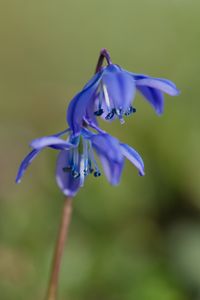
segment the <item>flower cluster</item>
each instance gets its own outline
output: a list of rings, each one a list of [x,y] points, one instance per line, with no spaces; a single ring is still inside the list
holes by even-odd
[[[112,63],[109,53],[106,49],[102,49],[98,61],[95,74],[87,83],[83,88],[71,101],[67,110],[67,120],[69,128],[63,131],[53,135],[40,138],[33,140],[30,145],[32,150],[21,163],[15,182],[19,183],[26,169],[33,160],[44,148],[48,147],[59,151],[56,169],[56,176],[57,184],[65,195],[70,196],[74,196],[83,184],[86,177],[91,173],[96,177],[102,175],[96,159],[97,155],[108,180],[113,186],[119,183],[124,165],[125,158],[131,161],[138,170],[139,175],[144,176],[144,166],[143,161],[139,154],[131,147],[121,142],[101,129],[98,125],[97,117],[100,117],[108,121],[112,121],[117,118],[124,124],[124,118],[133,114],[137,111],[133,106],[133,102],[137,89],[153,107],[158,115],[163,112],[164,101],[163,94],[166,93],[172,96],[178,95],[179,92],[174,83],[166,79],[150,77],[146,75],[131,73]],[[107,66],[102,66],[105,58],[107,62]]]

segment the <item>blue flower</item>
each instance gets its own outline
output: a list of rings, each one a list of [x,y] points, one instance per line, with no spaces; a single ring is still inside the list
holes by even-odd
[[[75,135],[69,129],[52,136],[48,136],[33,140],[30,145],[33,149],[24,159],[21,164],[16,178],[16,182],[19,183],[27,168],[33,160],[44,148],[48,147],[59,150],[56,168],[56,180],[58,185],[64,194],[68,196],[73,196],[77,193],[79,189],[84,183],[85,177],[92,173],[96,177],[100,176],[101,174],[98,164],[95,157],[95,153],[99,157],[105,174],[109,182],[113,185],[117,185],[120,180],[124,165],[125,158],[129,159],[139,171],[139,175],[144,176],[144,165],[141,157],[134,149],[127,145],[120,142],[115,138],[97,128],[99,132],[97,133],[92,132],[87,129],[82,127],[79,135]],[[67,133],[67,139],[63,140],[61,136]]]
[[[160,78],[156,78],[141,74],[131,73],[112,63],[109,57],[107,57],[108,54],[104,48],[98,63],[97,72],[77,95],[72,100],[69,105],[67,112],[67,120],[71,129],[73,130],[74,134],[79,134],[84,120],[88,124],[97,124],[96,116],[100,116],[106,120],[114,120],[117,116],[122,124],[124,121],[124,116],[127,116],[135,112],[136,110],[132,105],[135,95],[137,89],[153,107],[158,115],[163,113],[164,103],[163,93],[173,96],[179,95],[179,91],[176,87],[174,83],[166,79]],[[100,65],[103,63],[102,56],[105,56],[107,60],[108,64],[105,68]]]

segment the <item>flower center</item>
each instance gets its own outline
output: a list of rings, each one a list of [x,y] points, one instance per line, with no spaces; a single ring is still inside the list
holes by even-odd
[[[69,150],[69,154],[68,165],[62,169],[65,172],[71,172],[72,175],[74,179],[80,178],[80,185],[83,186],[85,177],[88,175],[93,173],[94,177],[99,177],[101,174],[96,161],[92,147],[91,141],[87,140],[83,136],[80,143],[80,138],[79,140],[75,147]]]

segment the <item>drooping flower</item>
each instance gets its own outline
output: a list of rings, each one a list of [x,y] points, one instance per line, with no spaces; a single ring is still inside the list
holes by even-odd
[[[146,75],[133,73],[125,70],[118,65],[112,63],[108,51],[102,48],[96,70],[96,73],[83,88],[72,100],[69,105],[67,112],[67,120],[71,129],[73,130],[74,134],[79,134],[81,129],[83,120],[91,124],[97,124],[96,116],[101,116],[103,119],[113,121],[117,116],[123,124],[124,120],[124,116],[127,116],[135,112],[136,110],[132,105],[135,95],[137,89],[153,107],[157,114],[162,114],[164,106],[164,99],[163,94],[165,93],[171,96],[175,96],[179,94],[179,91],[173,82],[163,78],[157,78]],[[106,67],[102,67],[103,59],[106,58],[108,64]]]
[[[125,158],[129,159],[139,171],[139,175],[144,176],[144,165],[141,157],[134,149],[127,145],[120,142],[115,138],[101,130],[97,133],[92,132],[86,128],[82,127],[79,135],[75,135],[69,129],[52,136],[48,136],[33,140],[30,145],[33,149],[24,159],[21,164],[16,178],[16,182],[19,183],[27,168],[33,160],[44,148],[49,147],[59,151],[56,168],[56,180],[58,185],[64,194],[68,196],[74,196],[83,184],[86,176],[92,174],[96,177],[100,176],[101,174],[98,164],[95,158],[95,153],[99,157],[105,174],[109,182],[113,185],[117,185],[120,180],[124,165]],[[67,140],[60,139],[63,134],[67,134]]]

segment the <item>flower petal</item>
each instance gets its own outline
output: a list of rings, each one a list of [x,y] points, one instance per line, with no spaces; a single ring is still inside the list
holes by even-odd
[[[136,75],[135,77],[136,81],[136,85],[137,87],[141,86],[145,86],[160,90],[160,91],[168,94],[172,96],[175,96],[179,94],[180,92],[177,88],[175,84],[171,81],[166,79],[160,78],[155,78],[146,76],[146,77],[139,79],[138,80]]]
[[[116,185],[119,184],[124,164],[124,159],[121,153],[121,151],[119,151],[119,144],[118,140],[111,136],[107,134],[98,134],[96,135],[92,135],[90,138],[92,145],[97,153],[100,159],[106,176],[108,180],[112,185]]]
[[[139,170],[139,174],[140,176],[144,176],[145,175],[144,170],[144,164],[142,158],[140,156],[133,148],[126,144],[120,143],[120,146],[122,154],[133,163],[138,170]]]
[[[30,146],[35,149],[41,149],[45,147],[52,147],[58,149],[68,149],[72,147],[73,146],[72,144],[61,139],[55,136],[48,136],[40,138],[33,140],[30,144]]]
[[[164,97],[162,92],[156,89],[145,86],[137,86],[137,88],[141,93],[150,103],[154,108],[155,110],[159,115],[163,113],[164,107]]]
[[[114,107],[116,108],[120,108],[125,111],[129,108],[133,100],[135,93],[136,88],[135,83],[135,81],[132,76],[131,76],[126,72],[120,69],[119,67],[113,72],[111,68],[115,67],[112,64],[111,66],[107,67],[107,69],[105,73],[102,78],[102,81],[106,86],[110,100],[111,100]],[[111,71],[109,71],[109,67],[110,67]]]
[[[34,150],[36,149],[33,150],[25,157],[20,166],[16,177],[16,183],[20,183],[21,181],[21,179],[25,172],[28,167],[31,163],[36,157],[40,152],[42,150]]]
[[[67,114],[67,120],[70,127],[74,134],[79,134],[83,122],[83,118],[86,116],[86,112],[87,108],[91,105],[91,101],[93,100],[94,95],[97,88],[102,75],[102,72],[98,72],[98,73],[93,76],[93,77],[80,93],[79,93],[73,98],[68,107]]]
[[[62,169],[69,165],[70,163],[70,151],[66,150],[62,150],[59,154],[58,156],[56,168],[56,180],[59,187],[66,196],[71,196],[71,197],[75,196],[78,191],[80,187],[80,177],[78,178],[74,178],[71,173],[71,171],[67,172]]]

